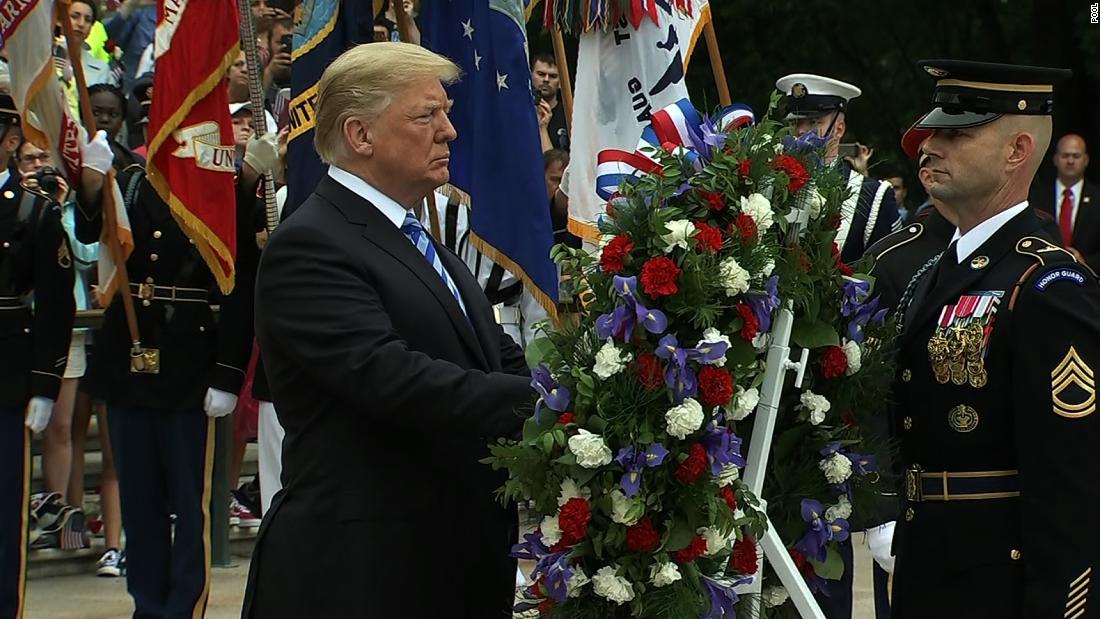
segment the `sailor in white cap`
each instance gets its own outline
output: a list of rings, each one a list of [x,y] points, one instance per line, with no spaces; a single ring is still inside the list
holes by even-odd
[[[861,89],[851,84],[827,77],[804,73],[785,75],[776,82],[776,88],[783,93],[787,114],[786,119],[791,122],[796,134],[801,136],[813,131],[824,144],[825,164],[840,166],[847,178],[850,195],[842,207],[841,220],[835,241],[845,262],[852,262],[863,256],[867,247],[892,232],[900,223],[894,192],[889,183],[867,177],[855,170],[847,160],[838,157],[840,143],[846,132],[846,118],[848,102],[861,95]]]

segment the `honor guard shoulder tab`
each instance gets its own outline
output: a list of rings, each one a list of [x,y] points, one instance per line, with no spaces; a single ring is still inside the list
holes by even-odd
[[[893,250],[915,240],[920,237],[924,230],[924,225],[921,223],[914,223],[904,226],[900,229],[884,237],[875,243],[867,250],[867,254],[874,256],[876,259],[880,259],[888,253]]]

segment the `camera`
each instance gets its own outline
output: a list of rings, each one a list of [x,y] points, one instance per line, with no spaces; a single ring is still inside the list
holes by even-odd
[[[51,196],[56,195],[60,187],[58,171],[52,167],[46,166],[37,171],[33,177],[36,180],[41,191]]]
[[[850,157],[854,158],[859,156],[860,151],[858,143],[843,143],[839,145],[838,152],[838,156],[842,158],[846,157]]]
[[[280,39],[280,43],[282,47],[282,51],[289,54],[292,52],[293,34],[283,34]]]

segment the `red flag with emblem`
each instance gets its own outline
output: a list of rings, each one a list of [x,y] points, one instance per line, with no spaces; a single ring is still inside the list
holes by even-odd
[[[226,0],[159,0],[154,51],[156,66],[149,119],[148,178],[166,203],[181,228],[194,243],[216,278],[221,290],[227,293],[233,288],[236,250],[236,211],[234,181],[234,140],[228,109],[227,70],[239,55],[239,22],[235,4]]]

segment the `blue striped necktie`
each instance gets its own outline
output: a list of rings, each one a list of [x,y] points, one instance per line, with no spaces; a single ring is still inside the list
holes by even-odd
[[[408,212],[401,227],[402,232],[406,235],[433,268],[440,277],[459,305],[463,313],[468,316],[461,296],[455,284],[447,272],[430,240],[429,236],[423,228],[420,222],[412,213]]]

